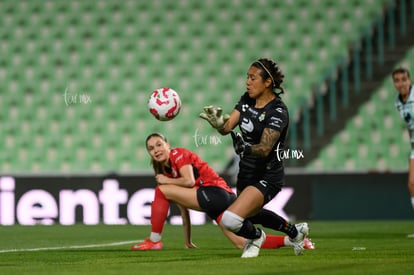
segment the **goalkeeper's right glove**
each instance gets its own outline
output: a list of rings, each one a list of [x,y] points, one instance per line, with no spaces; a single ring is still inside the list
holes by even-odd
[[[252,152],[251,146],[243,140],[243,138],[241,134],[240,133],[236,133],[233,131],[230,132],[233,142],[233,146],[236,153],[237,154],[242,158],[247,155],[250,155]]]
[[[204,113],[200,113],[200,117],[208,121],[212,127],[220,131],[224,129],[224,126],[230,116],[228,114],[222,115],[222,108],[209,105],[211,106],[205,106],[204,109]]]

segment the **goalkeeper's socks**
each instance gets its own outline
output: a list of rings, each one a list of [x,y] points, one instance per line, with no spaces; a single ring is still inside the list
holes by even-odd
[[[248,218],[253,224],[260,224],[264,226],[265,227],[280,231],[286,233],[290,238],[294,238],[296,237],[298,233],[296,228],[295,225],[289,223],[283,218],[275,213],[271,211],[266,209],[262,209],[258,214],[252,217]]]
[[[292,239],[294,239],[298,234],[298,232],[296,226],[294,224],[290,224],[290,223],[286,221],[284,225],[280,231],[284,232],[285,233]]]
[[[258,228],[257,228],[248,220],[244,220],[242,227],[240,229],[236,234],[243,237],[247,239],[257,239],[261,237],[262,233],[262,231]]]
[[[256,215],[252,217],[248,218],[253,224],[260,224],[265,227],[268,228],[279,231],[281,231],[286,222],[285,219],[273,212],[267,209],[261,209],[261,211]]]
[[[169,202],[157,186],[157,188],[155,189],[155,193],[154,200],[151,205],[151,224],[152,228],[151,232],[158,233],[161,235],[168,214],[169,206]]]

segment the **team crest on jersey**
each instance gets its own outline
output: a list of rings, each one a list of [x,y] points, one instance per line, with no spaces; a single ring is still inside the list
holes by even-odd
[[[259,117],[258,120],[261,122],[265,119],[266,113],[267,112],[263,112]]]
[[[242,107],[242,111],[245,112],[246,112],[249,106],[248,104],[243,104]]]

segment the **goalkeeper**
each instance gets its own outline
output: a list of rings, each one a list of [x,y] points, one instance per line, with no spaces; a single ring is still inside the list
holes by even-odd
[[[261,246],[266,238],[264,231],[254,226],[254,224],[260,224],[266,227],[283,232],[289,236],[294,245],[294,251],[296,255],[302,254],[304,247],[303,241],[309,232],[308,223],[291,224],[282,217],[271,211],[262,207],[275,197],[281,190],[284,184],[284,169],[283,162],[277,156],[276,148],[283,150],[284,144],[288,129],[289,119],[288,109],[281,99],[281,95],[284,91],[281,85],[284,79],[284,75],[277,64],[271,59],[262,58],[252,63],[249,68],[247,74],[246,87],[247,91],[243,94],[230,115],[222,115],[222,109],[212,106],[205,107],[200,117],[206,120],[223,135],[231,134],[235,152],[240,155],[239,168],[237,179],[237,198],[218,219],[223,227],[248,240],[245,245],[242,257],[258,257]],[[232,131],[237,125],[241,129],[241,134]],[[276,90],[281,90],[277,94]]]

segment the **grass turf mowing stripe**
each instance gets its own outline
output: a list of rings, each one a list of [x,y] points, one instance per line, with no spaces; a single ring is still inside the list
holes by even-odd
[[[144,240],[131,240],[127,241],[118,242],[99,244],[79,245],[66,246],[56,247],[50,247],[32,248],[12,249],[4,250],[0,250],[0,253],[24,252],[41,251],[55,250],[74,249],[90,248],[105,247],[116,246],[134,243],[142,242]]]

